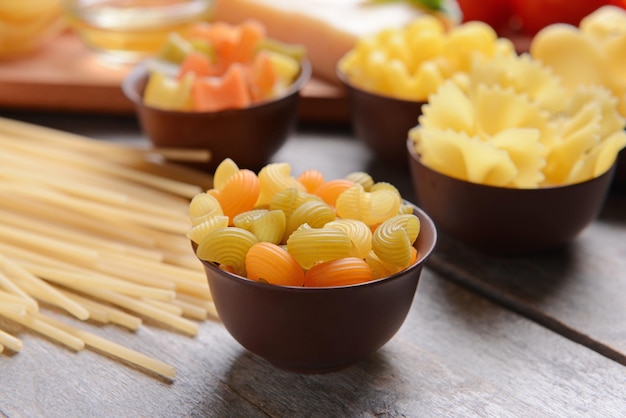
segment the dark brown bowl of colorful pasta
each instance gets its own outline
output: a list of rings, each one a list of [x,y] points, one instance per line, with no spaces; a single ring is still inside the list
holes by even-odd
[[[292,176],[288,163],[267,164],[258,174],[222,165],[216,170],[216,188],[194,197],[189,206],[193,226],[189,233],[196,254],[203,264],[218,314],[227,330],[243,347],[279,368],[306,373],[321,373],[344,368],[365,358],[382,347],[397,333],[412,306],[422,268],[434,248],[437,237],[436,229],[430,217],[418,207],[401,199],[390,184],[376,183],[364,186],[365,173],[355,173],[343,179],[323,180],[316,185],[307,178],[314,170]],[[231,188],[246,196],[250,190],[259,190],[258,194],[253,193],[248,206],[234,210],[230,203]],[[366,215],[359,219],[349,216],[353,202],[380,202],[375,208],[360,207]]]

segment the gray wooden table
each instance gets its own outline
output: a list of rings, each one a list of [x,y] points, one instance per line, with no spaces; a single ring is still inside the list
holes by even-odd
[[[98,334],[168,362],[177,368],[177,377],[170,382],[88,350],[76,354],[16,326],[12,326],[24,341],[24,350],[14,355],[0,354],[0,416],[14,417],[301,417],[440,417],[626,417],[626,190],[614,188],[599,219],[566,248],[538,256],[518,258],[495,258],[481,255],[444,236],[423,272],[412,309],[398,334],[376,354],[346,370],[322,375],[304,375],[278,370],[239,346],[218,321],[204,321],[195,339],[156,327],[144,327],[135,333],[104,326]],[[413,195],[407,170],[379,163],[345,126],[301,126],[273,160],[290,162],[297,173],[311,167],[320,168],[329,179],[358,170],[369,171],[377,180],[393,182],[410,201]],[[3,115],[111,141],[145,142],[133,117],[118,117],[15,113]]]

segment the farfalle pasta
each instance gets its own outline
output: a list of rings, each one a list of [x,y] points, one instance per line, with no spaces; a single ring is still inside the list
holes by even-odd
[[[268,164],[256,175],[252,171],[238,168],[234,161],[226,159],[216,168],[214,187],[193,197],[189,206],[189,216],[196,221],[186,235],[197,245],[196,254],[200,259],[215,263],[225,270],[250,279],[278,285],[314,287],[347,285],[381,278],[398,272],[416,263],[418,253],[414,246],[419,233],[419,219],[413,212],[413,207],[403,201],[397,188],[388,182],[375,182],[367,172],[353,172],[342,179],[326,180],[318,170],[308,170],[296,177],[292,175],[290,165],[285,163]],[[228,191],[239,187],[241,196]]]
[[[525,54],[520,56],[497,56],[491,61],[475,60],[465,84],[460,85],[452,81],[444,83],[423,108],[418,125],[409,131],[409,135],[423,163],[435,170],[450,176],[472,182],[494,186],[526,189],[575,183],[599,176],[611,168],[619,151],[626,146],[625,120],[618,112],[616,99],[609,90],[601,86],[578,86],[570,92],[563,85],[560,78],[543,65]]]

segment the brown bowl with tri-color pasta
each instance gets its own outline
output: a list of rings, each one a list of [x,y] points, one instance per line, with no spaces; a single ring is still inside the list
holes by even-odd
[[[189,203],[193,227],[188,234],[196,254],[203,264],[219,317],[233,337],[248,350],[280,368],[307,373],[321,373],[343,368],[363,359],[383,346],[398,332],[412,305],[422,268],[433,250],[437,236],[434,224],[423,210],[403,200],[392,185],[374,182],[367,173],[353,173],[341,179],[325,180],[318,170],[308,170],[295,177],[287,163],[268,164],[257,173],[237,167],[232,160],[219,165],[215,175],[215,188],[197,196]]]

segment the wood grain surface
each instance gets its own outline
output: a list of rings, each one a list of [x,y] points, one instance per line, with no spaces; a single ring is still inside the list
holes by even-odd
[[[7,324],[24,342],[24,349],[16,355],[0,354],[0,416],[13,418],[85,416],[94,417],[216,417],[235,416],[258,417],[443,417],[626,417],[626,368],[618,358],[600,350],[590,342],[624,354],[624,252],[626,225],[624,195],[612,194],[600,219],[589,227],[569,248],[539,256],[514,259],[495,259],[478,254],[444,236],[422,276],[412,308],[399,333],[377,353],[345,370],[322,375],[304,375],[279,370],[241,348],[218,321],[204,321],[196,338],[185,336],[147,321],[137,332],[75,321],[77,325],[176,366],[178,374],[171,382],[90,350],[74,353],[16,325]],[[316,166],[332,179],[357,170],[368,170],[376,179],[394,182],[406,197],[413,196],[408,172],[379,163],[367,148],[345,128],[302,125],[273,159],[291,163],[295,173]],[[91,115],[14,113],[6,115],[91,136],[98,139],[140,145],[147,144],[133,118]],[[69,320],[62,312],[50,312]],[[580,344],[583,334],[589,340]]]
[[[68,31],[36,53],[13,60],[0,61],[0,109],[39,111],[64,111],[117,114],[132,114],[134,110],[132,103],[124,96],[120,87],[131,66],[108,62],[87,48],[73,33]],[[348,121],[349,111],[344,91],[338,86],[313,78],[302,90],[299,112],[301,120],[328,122]]]
[[[430,260],[429,266],[441,274],[486,296],[606,356],[626,365],[626,264],[626,194],[615,189],[609,197],[599,219],[582,232],[570,245],[552,252],[535,256],[512,258],[496,258],[480,254],[450,239],[440,237],[437,254]]]

